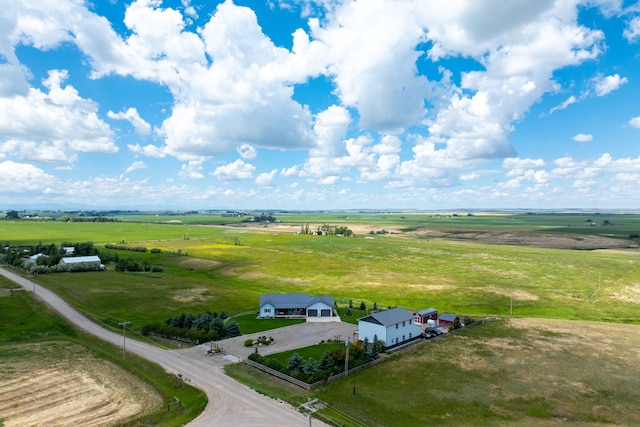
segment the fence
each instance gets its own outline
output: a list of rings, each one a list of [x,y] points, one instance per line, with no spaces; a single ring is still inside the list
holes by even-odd
[[[330,383],[349,374],[354,373],[378,364],[386,360],[387,359],[382,357],[367,363],[348,370],[347,374],[344,371],[331,376],[325,380],[321,380],[311,384],[305,382],[273,369],[253,361],[249,359],[245,359],[243,362],[262,371],[272,375],[296,385],[307,390],[311,390],[321,385]]]

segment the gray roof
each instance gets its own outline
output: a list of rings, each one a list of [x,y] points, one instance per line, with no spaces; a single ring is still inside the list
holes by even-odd
[[[456,314],[446,313],[442,313],[441,315],[440,313],[439,319],[442,320],[453,322],[458,316],[454,315]]]
[[[307,294],[299,293],[297,294],[262,294],[260,298],[260,307],[268,303],[272,305],[276,308],[288,309],[289,308],[306,308],[320,301],[330,307],[333,307],[333,300],[331,296],[310,296]]]
[[[400,307],[397,307],[392,309],[382,311],[374,313],[368,316],[358,319],[360,321],[379,324],[385,326],[390,326],[398,323],[404,321],[413,320],[413,313],[410,311]]]
[[[420,311],[416,312],[419,314],[424,316],[425,315],[436,313],[437,313],[437,310],[434,308],[427,308],[429,309],[424,309]]]
[[[89,263],[96,262],[100,263],[101,261],[99,257],[94,255],[95,256],[89,256],[69,257],[65,257],[61,259],[61,262],[66,264],[77,263]]]

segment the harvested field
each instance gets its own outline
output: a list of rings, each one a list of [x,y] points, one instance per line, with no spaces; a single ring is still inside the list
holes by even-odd
[[[634,248],[637,252],[637,246],[634,241],[597,235],[575,234],[516,232],[473,232],[456,230],[432,229],[422,229],[408,234],[415,236],[477,242],[480,243],[523,246],[563,249],[623,249]]]
[[[28,426],[107,426],[151,411],[162,405],[162,400],[155,390],[114,364],[94,357],[82,346],[67,342],[49,342],[2,347],[0,355],[1,364],[0,371],[0,420],[4,421],[4,427]]]

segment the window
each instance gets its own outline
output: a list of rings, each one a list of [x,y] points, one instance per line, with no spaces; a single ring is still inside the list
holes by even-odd
[[[399,340],[396,336],[395,342],[398,343],[399,341]]]
[[[396,323],[395,328],[398,329],[399,325],[400,324]]]
[[[406,326],[406,322],[404,320],[402,323],[403,328],[404,327]]]
[[[412,338],[412,333],[409,333],[409,338]]]
[[[266,313],[271,313],[271,309],[269,308],[265,308],[264,311]]]
[[[406,337],[404,334],[402,337],[402,341],[405,341]]]

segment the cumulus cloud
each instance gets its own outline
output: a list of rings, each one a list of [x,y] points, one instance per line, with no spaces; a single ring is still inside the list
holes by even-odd
[[[618,74],[613,75],[605,76],[599,76],[594,79],[595,91],[597,96],[604,96],[616,90],[621,86],[627,83],[628,81],[627,77],[622,77]]]
[[[266,173],[262,173],[257,176],[255,182],[257,185],[265,187],[271,185],[274,178],[277,172],[277,169],[273,169],[272,171]]]
[[[76,89],[72,85],[61,86],[69,74],[64,70],[51,70],[42,85],[49,91],[45,92],[32,87],[26,96],[0,97],[0,110],[4,112],[0,117],[0,148],[0,152],[22,159],[49,162],[72,162],[77,160],[77,153],[115,153],[118,149],[113,140],[113,133],[107,124],[97,116],[98,106],[95,102],[80,97]]]
[[[137,134],[142,135],[149,135],[151,132],[151,125],[141,118],[136,108],[132,107],[123,112],[117,113],[110,111],[106,114],[110,119],[125,120],[131,123],[135,130]]]
[[[162,158],[166,156],[163,148],[150,144],[143,146],[139,144],[128,144],[127,146],[130,151],[134,153],[143,155],[149,157],[158,158]]]
[[[632,127],[636,128],[640,128],[640,116],[638,116],[631,119],[630,119],[629,123]]]
[[[183,179],[203,179],[204,176],[201,171],[203,170],[202,164],[202,160],[191,160],[181,166],[181,170],[179,171],[178,176]]]
[[[252,178],[255,168],[253,165],[246,163],[239,159],[235,161],[216,168],[212,174],[212,175],[216,177],[222,181],[233,181]]]
[[[248,160],[255,159],[257,155],[257,150],[252,146],[248,144],[243,144],[236,148],[238,153],[243,159]]]
[[[572,140],[579,142],[588,142],[593,140],[593,136],[590,134],[586,134],[580,133],[571,138],[573,139]]]
[[[0,192],[7,193],[20,193],[26,191],[40,192],[45,191],[50,188],[54,188],[60,184],[56,178],[31,164],[25,163],[19,163],[9,160],[0,163]]]

